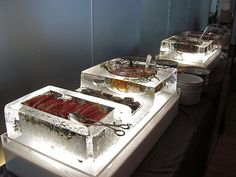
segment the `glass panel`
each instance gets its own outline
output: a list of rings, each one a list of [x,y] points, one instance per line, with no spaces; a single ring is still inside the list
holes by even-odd
[[[145,56],[149,53],[155,54],[159,51],[160,45],[160,43],[162,39],[167,37],[168,11],[169,1],[165,0],[165,1],[161,0],[157,0],[147,1],[144,0],[142,5],[141,32],[141,47],[140,54],[141,56]]]
[[[80,71],[92,65],[91,52],[91,43],[90,30],[91,26],[90,19],[90,1],[80,0],[61,1],[53,0],[25,0],[19,1],[10,0],[6,1],[0,1],[0,10],[1,14],[0,21],[1,26],[0,31],[0,36],[4,36],[4,43],[2,43],[1,48],[7,49],[0,53],[1,65],[5,67],[1,69],[1,74],[5,81],[10,80],[13,82],[8,82],[9,87],[15,89],[19,83],[17,80],[21,80],[25,86],[30,90],[44,86],[48,84],[64,86],[68,88],[78,86],[79,80],[79,75]],[[14,94],[14,91],[8,91]]]
[[[141,4],[141,0],[94,0],[93,3],[93,16],[94,52],[94,58],[95,64],[97,64],[117,56],[137,55],[138,53],[140,41],[140,32]]]
[[[188,10],[189,8],[188,1],[190,0],[183,0],[173,1],[173,0],[171,1],[170,12],[170,19],[169,35],[171,35],[185,31],[186,31],[187,27],[187,24],[189,12]]]
[[[189,22],[189,30],[195,31],[204,30],[206,27],[208,22],[208,18],[210,6],[210,1],[200,0],[198,1],[194,0],[190,0],[190,6],[188,24]]]

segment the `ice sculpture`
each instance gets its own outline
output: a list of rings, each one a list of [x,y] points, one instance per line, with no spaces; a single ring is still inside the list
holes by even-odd
[[[178,63],[186,65],[190,65],[203,66],[212,55],[221,49],[221,36],[216,34],[211,33],[207,33],[203,35],[202,34],[201,32],[188,31],[186,32],[180,33],[163,40],[161,43],[160,50],[159,58],[162,59],[167,59],[174,60],[178,61]]]
[[[8,137],[15,138],[22,136],[38,142],[49,142],[48,146],[55,147],[62,147],[66,150],[82,158],[95,157],[102,153],[109,145],[113,141],[115,141],[117,135],[109,127],[103,126],[95,126],[97,121],[108,124],[121,123],[121,116],[125,115],[127,118],[131,113],[131,109],[124,105],[119,105],[106,100],[102,100],[98,98],[93,98],[90,96],[51,86],[48,86],[23,97],[5,106],[5,114]],[[76,114],[77,116],[83,118],[86,116],[87,120],[74,122],[68,118],[70,113]]]
[[[176,92],[176,82],[177,78],[176,73],[176,69],[174,68],[160,66],[153,63],[148,65],[143,61],[137,60],[138,57],[132,57],[132,59],[128,57],[122,57],[109,60],[85,70],[81,74],[81,88],[78,89],[78,91],[86,94],[91,95],[123,104],[128,106],[132,109],[132,113],[136,113],[138,109],[142,114],[143,114],[149,110],[158,99],[158,95],[163,92],[172,93]],[[140,120],[131,118],[128,122],[134,125]],[[122,120],[126,122],[128,120]]]
[[[155,94],[160,91],[165,90],[171,93],[176,92],[176,69],[172,68],[166,68],[159,66],[154,65],[156,64],[151,64],[147,67],[145,62],[134,60],[130,60],[123,58],[116,58],[92,67],[86,70],[82,71],[81,76],[81,87],[95,88],[99,91],[125,96],[129,95],[137,97],[140,96],[149,96],[153,101]]]
[[[81,76],[81,87],[77,89],[80,93],[59,88],[52,86],[48,86],[31,93],[10,103],[5,106],[5,116],[7,128],[7,134],[1,135],[8,169],[12,172],[18,175],[20,172],[14,167],[26,163],[34,166],[39,166],[40,173],[47,174],[48,171],[54,173],[58,176],[107,176],[112,175],[118,170],[123,161],[132,156],[136,149],[143,149],[148,150],[152,143],[147,145],[142,143],[146,136],[151,136],[153,140],[157,139],[177,113],[178,107],[179,91],[176,91],[177,69],[137,60],[131,60],[127,58],[116,58],[82,71]],[[30,176],[31,173],[27,166],[24,170]],[[118,134],[123,131],[125,134]],[[137,166],[138,162],[132,165]]]

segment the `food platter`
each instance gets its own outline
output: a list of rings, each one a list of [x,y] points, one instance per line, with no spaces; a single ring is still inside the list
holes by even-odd
[[[210,70],[206,68],[195,66],[186,66],[185,68],[184,66],[183,72],[188,74],[192,74],[198,76],[200,76],[203,80],[203,92],[206,92],[208,87],[208,82],[210,74]]]
[[[7,130],[7,134],[2,136],[6,157],[13,157],[11,152],[17,154],[13,163],[11,160],[7,161],[8,169],[19,176],[18,169],[13,167],[26,163],[35,165],[37,169],[41,169],[42,176],[49,176],[45,171],[53,172],[58,176],[110,176],[122,173],[120,176],[129,176],[134,168],[140,163],[140,158],[137,159],[125,169],[119,168],[124,164],[130,160],[136,152],[145,150],[145,154],[142,153],[142,159],[155,142],[148,140],[153,139],[157,140],[167,127],[175,116],[178,109],[179,90],[176,90],[177,78],[177,68],[158,66],[154,63],[150,63],[132,59],[116,58],[91,67],[81,72],[80,86],[76,91],[72,91],[56,87],[50,86],[37,90],[10,103],[5,106],[5,115]],[[31,173],[27,166],[24,170],[29,176]],[[60,165],[55,167],[53,161]],[[126,169],[130,169],[128,173]]]
[[[122,98],[121,96],[117,95],[109,94],[104,92],[89,88],[82,88],[78,91],[80,92],[84,94],[85,94],[98,97],[101,98],[112,101],[122,104],[123,104],[130,107],[132,111],[133,115],[136,112],[141,105],[138,101],[134,101],[136,100],[132,97],[126,97]]]
[[[162,66],[166,66],[176,68],[178,67],[178,62],[171,60],[156,60],[156,64]]]
[[[200,66],[205,67],[210,64],[218,53],[220,52],[221,48],[221,37],[222,36],[211,33],[207,33],[190,31],[187,31],[182,33],[176,34],[163,40],[162,40],[160,48],[159,59],[164,60],[169,59],[167,60],[172,60],[176,61],[182,66],[190,65],[195,66]]]
[[[140,61],[130,60],[125,59],[121,58],[122,59],[113,60],[106,62],[102,65],[101,66],[107,69],[107,71],[114,75],[126,77],[133,78],[147,78],[156,74],[156,69],[155,65],[152,65],[146,66],[145,63],[141,63]]]
[[[192,105],[196,104],[200,101],[202,90],[203,80],[201,77],[190,74],[189,74],[182,73],[178,75],[178,79],[177,88],[178,86],[181,90],[180,103],[184,105]]]
[[[50,91],[32,98],[23,102],[22,104],[41,111],[46,112],[55,116],[57,116],[61,118],[68,119],[69,113],[72,113],[77,115],[84,116],[90,119],[94,120],[99,121],[105,117],[108,113],[110,113],[113,108],[106,107],[102,105],[88,101],[73,97],[63,96],[63,94],[58,93],[51,91]]]

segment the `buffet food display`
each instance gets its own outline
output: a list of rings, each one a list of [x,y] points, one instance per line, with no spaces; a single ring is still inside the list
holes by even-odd
[[[64,89],[52,86],[48,86],[31,93],[12,102],[5,106],[5,117],[7,129],[7,133],[1,136],[8,170],[22,177],[21,171],[15,166],[26,163],[30,166],[40,166],[40,169],[46,169],[42,176],[53,176],[52,173],[56,176],[111,176],[121,169],[120,167],[122,162],[128,161],[129,156],[137,149],[151,146],[154,142],[148,144],[142,145],[142,143],[150,134],[158,125],[159,133],[154,135],[154,139],[158,138],[175,116],[177,112],[179,93],[176,89],[177,79],[177,73],[176,68],[166,67],[143,61],[133,60],[122,58],[117,58],[102,63],[82,71],[81,76],[81,87],[74,91]],[[24,173],[24,177],[30,176],[30,174]],[[138,165],[138,161],[131,165]],[[25,167],[25,173],[29,167]]]
[[[132,113],[128,107],[107,102],[104,100],[91,100],[91,98],[87,96],[67,90],[51,86],[48,86],[43,88],[9,104],[5,108],[5,113],[8,136],[12,138],[19,138],[27,144],[34,142],[48,142],[47,146],[56,148],[62,146],[77,156],[81,158],[95,157],[103,152],[108,145],[114,138],[115,134],[113,133],[113,129],[105,129],[106,126],[97,125],[97,122],[106,124],[119,123],[122,114],[128,116]],[[108,139],[103,136],[104,132],[111,137]],[[31,137],[33,137],[33,141],[31,141]],[[90,140],[94,143],[89,143]],[[79,119],[75,119],[76,116]],[[105,138],[102,141],[101,138]]]
[[[217,34],[211,33],[206,33],[190,31],[180,33],[163,40],[161,43],[159,59],[168,59],[177,61],[180,65],[189,65],[205,67],[211,62],[211,59],[214,54],[218,55],[221,49],[221,36]]]
[[[128,59],[120,58],[116,58],[90,68],[81,72],[81,87],[77,91],[85,94],[89,94],[93,95],[129,106],[134,113],[138,109],[143,113],[151,108],[155,102],[160,100],[157,99],[160,94],[164,92],[168,93],[172,93],[176,92],[176,69],[169,67],[165,67],[153,64],[147,65],[145,61],[139,61]],[[138,119],[131,119],[129,123],[135,124]]]

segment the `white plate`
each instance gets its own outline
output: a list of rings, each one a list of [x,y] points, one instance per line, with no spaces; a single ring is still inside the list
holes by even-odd
[[[201,77],[190,74],[180,73],[182,74],[178,74],[177,79],[178,82],[180,83],[192,85],[199,85],[203,83],[203,79]]]
[[[202,92],[202,86],[194,87],[182,87],[178,85],[176,85],[178,86],[176,87],[181,89],[181,92],[190,92],[194,93],[198,92]]]
[[[183,72],[189,74],[191,74],[199,76],[203,76],[204,78],[207,77],[207,79],[210,73],[210,70],[206,68],[195,66],[187,66],[185,67]]]
[[[181,92],[194,93],[198,93],[202,91],[202,86],[200,87],[179,87],[177,88],[181,88]]]
[[[156,63],[157,65],[166,66],[177,68],[178,64],[178,62],[171,60],[156,60]]]
[[[177,83],[177,87],[182,89],[185,90],[192,91],[190,90],[194,91],[201,90],[202,89],[202,85],[193,85],[195,86],[191,85],[187,85],[179,83]]]
[[[187,99],[180,97],[180,104],[185,105],[192,105],[196,104],[200,102],[200,98],[191,99]]]
[[[197,93],[193,94],[184,93],[182,94],[181,92],[181,97],[188,98],[190,98],[201,97],[201,93]]]

